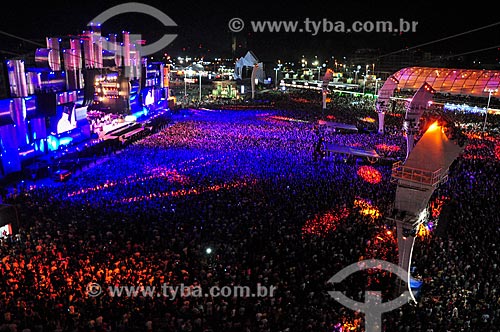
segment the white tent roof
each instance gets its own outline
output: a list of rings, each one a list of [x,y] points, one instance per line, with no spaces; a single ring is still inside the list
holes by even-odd
[[[258,70],[256,76],[257,79],[261,82],[265,79],[265,75],[263,69],[263,63],[258,61],[258,59],[253,52],[249,51],[248,51],[244,57],[240,57],[236,62],[235,66],[234,77],[236,79],[241,79],[242,77],[242,71],[243,67],[252,67],[256,65],[258,65]]]

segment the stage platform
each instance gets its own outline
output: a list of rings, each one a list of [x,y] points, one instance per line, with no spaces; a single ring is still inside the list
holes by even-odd
[[[324,120],[318,120],[318,125],[323,127],[326,129],[335,131],[346,132],[350,132],[354,133],[358,132],[358,128],[354,125],[350,124],[335,122],[328,121]]]
[[[328,157],[333,154],[340,154],[351,155],[361,157],[366,157],[372,159],[372,158],[377,160],[382,157],[373,149],[366,149],[355,147],[324,143],[324,151]]]
[[[456,140],[450,140],[445,133],[445,128],[436,123],[432,124],[419,140],[404,163],[394,163],[392,171],[392,181],[397,182],[398,186],[396,191],[395,208],[401,211],[405,211],[416,217],[427,205],[430,197],[438,185],[446,181],[448,176],[448,171],[450,166],[464,149],[464,146],[460,146]]]

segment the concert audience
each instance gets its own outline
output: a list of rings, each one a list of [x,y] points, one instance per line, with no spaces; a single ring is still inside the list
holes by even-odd
[[[358,123],[366,117],[375,117],[371,101],[348,95],[339,96],[325,114],[309,108],[313,96],[301,96],[306,102],[275,101],[276,109],[256,110],[192,110],[161,130],[130,145],[123,152],[59,185],[40,186],[5,199],[17,207],[20,215],[19,234],[2,240],[0,248],[0,331],[239,331],[325,331],[363,331],[363,315],[341,306],[327,293],[333,287],[326,281],[346,266],[366,258],[378,258],[397,263],[397,246],[394,235],[395,225],[383,218],[390,213],[396,186],[390,181],[392,161],[403,159],[406,151],[400,116],[387,116],[387,133],[323,134],[325,142],[374,149],[391,157],[389,163],[376,163],[341,155],[315,159],[313,154],[318,135],[316,119],[329,116],[339,122]],[[383,316],[383,331],[496,331],[500,321],[500,300],[498,292],[498,243],[500,219],[496,210],[500,199],[500,142],[498,137],[480,135],[473,131],[464,131],[468,141],[463,153],[450,169],[449,180],[437,189],[431,200],[443,199],[441,215],[432,216],[437,226],[425,236],[417,238],[412,260],[414,271],[424,282],[417,304],[408,304]],[[185,297],[109,296],[107,286],[160,286],[164,284],[175,286],[250,286],[254,291],[257,284],[276,287],[276,295],[267,297],[219,296]],[[349,297],[362,302],[367,280],[374,282],[371,286],[384,290],[387,300],[397,296],[394,277],[361,274],[346,280],[342,288]],[[381,173],[381,181],[375,184],[362,178],[358,172],[362,165]],[[104,293],[90,297],[88,284],[100,284]],[[481,120],[470,116],[470,122]]]

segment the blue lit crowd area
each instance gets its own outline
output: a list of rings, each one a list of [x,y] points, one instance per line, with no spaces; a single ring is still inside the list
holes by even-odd
[[[319,93],[297,89],[286,95],[260,94],[259,108],[242,103],[240,108],[197,108],[177,110],[159,129],[97,159],[107,158],[59,184],[41,183],[6,196],[4,202],[17,208],[19,223],[15,233],[2,239],[0,319],[5,332],[14,324],[18,330],[52,331],[364,331],[362,314],[347,309],[330,297],[328,279],[350,263],[370,258],[383,259],[397,264],[396,226],[385,218],[390,214],[397,185],[391,181],[391,165],[405,158],[406,142],[401,130],[405,103],[396,103],[391,113],[386,115],[386,134],[376,134],[373,99],[348,93],[333,95],[327,109],[321,109]],[[448,116],[463,124],[469,145],[450,168],[449,179],[435,191],[429,203],[430,217],[417,234],[411,273],[420,286],[415,291],[419,304],[408,304],[383,316],[384,331],[494,331],[499,322],[500,306],[497,293],[499,218],[495,208],[499,205],[500,141],[493,131],[481,133],[483,115],[448,112]],[[278,287],[273,297],[187,297],[169,298],[89,296],[85,286],[97,282],[104,288],[111,285],[199,285],[203,287],[235,285]],[[351,298],[362,302],[365,289],[382,290],[386,301],[397,296],[396,277],[367,271],[345,279],[342,289]],[[340,154],[313,158],[319,134],[328,143],[375,150],[383,157],[376,161]],[[355,124],[359,132],[318,131],[318,118]],[[498,128],[498,115],[489,118],[491,128]],[[429,122],[436,115],[429,110]]]

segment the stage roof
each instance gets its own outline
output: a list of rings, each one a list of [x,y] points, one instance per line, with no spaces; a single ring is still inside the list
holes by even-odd
[[[498,90],[492,93],[492,97],[500,98],[500,70],[459,69],[447,68],[421,67],[408,67],[400,70],[392,75],[399,81],[398,88],[412,90],[418,90],[426,81],[438,93],[448,93],[458,95],[466,95],[480,97],[489,97],[489,92],[485,89]]]
[[[413,148],[403,166],[393,170],[393,177],[398,178],[398,186],[396,190],[395,208],[399,210],[408,212],[415,217],[426,207],[431,196],[434,190],[434,185],[439,184],[439,180],[443,179],[448,173],[449,168],[453,162],[459,155],[463,151],[464,147],[459,146],[454,140],[449,140],[444,131],[444,129],[436,122],[431,125]]]
[[[435,122],[431,125],[420,139],[412,150],[404,165],[408,167],[416,168],[431,171],[436,171],[440,169],[447,170],[453,162],[463,150],[464,148],[459,146],[455,141],[448,139],[442,127]]]

